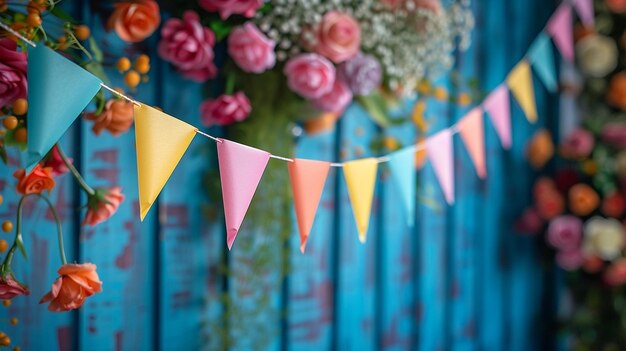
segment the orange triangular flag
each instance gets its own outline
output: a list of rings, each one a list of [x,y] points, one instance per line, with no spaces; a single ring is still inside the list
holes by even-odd
[[[481,108],[474,108],[462,119],[458,123],[460,134],[475,167],[478,175],[482,180],[486,177],[485,154],[484,133],[483,112]]]
[[[301,244],[300,247],[301,252],[304,253],[307,241],[316,213],[324,186],[330,167],[330,163],[321,161],[299,159],[295,159],[294,162],[289,162],[288,167],[294,200],[294,204],[300,237]]]
[[[535,123],[537,120],[537,112],[533,86],[532,75],[530,65],[526,60],[522,60],[517,64],[509,74],[507,78],[507,84],[526,116],[530,123]]]

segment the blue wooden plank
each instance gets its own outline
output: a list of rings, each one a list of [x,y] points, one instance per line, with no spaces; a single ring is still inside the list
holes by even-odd
[[[334,234],[338,236],[339,247],[337,287],[337,303],[336,307],[337,319],[337,341],[336,348],[340,350],[376,350],[374,324],[375,312],[375,293],[376,247],[379,237],[376,231],[379,207],[377,195],[375,191],[366,244],[360,244],[344,179],[342,179],[336,206],[342,206],[341,214],[338,219],[340,229]],[[376,137],[377,129],[361,107],[352,104],[342,118],[341,155],[341,160],[349,160],[371,156],[369,145],[372,138]]]
[[[222,263],[223,227],[216,219],[217,211],[213,211],[212,223],[208,217],[206,179],[208,170],[216,165],[216,153],[214,142],[198,135],[189,148],[163,190],[158,200],[160,260],[159,308],[161,314],[159,330],[161,350],[175,349],[196,350],[205,345],[210,345],[212,349],[220,349],[223,342],[221,329],[222,309],[220,305],[222,290],[219,269]],[[167,64],[160,62],[158,81],[162,97],[158,102],[165,112],[182,119],[193,125],[200,126],[199,107],[203,99],[202,85],[184,79]],[[222,204],[210,204],[215,207]]]
[[[503,263],[504,254],[503,247],[505,236],[510,235],[506,228],[511,224],[501,217],[507,204],[505,197],[506,182],[511,178],[506,172],[506,165],[504,161],[509,157],[509,152],[503,149],[492,125],[487,118],[485,132],[488,177],[485,184],[485,194],[482,200],[484,209],[481,221],[485,224],[481,229],[482,238],[478,243],[477,270],[477,300],[478,316],[476,325],[478,338],[477,348],[485,350],[505,350],[504,331],[505,310],[509,301],[505,299],[506,279]],[[480,56],[478,72],[483,90],[490,92],[499,84],[503,82],[511,66],[506,57],[506,44],[508,40],[508,31],[502,30],[506,20],[505,2],[497,0],[490,0],[479,4],[483,27],[480,36]],[[517,142],[517,135],[512,138]]]
[[[407,350],[411,349],[412,336],[415,325],[414,282],[414,269],[412,261],[414,243],[413,228],[407,225],[407,216],[415,217],[415,213],[407,213],[406,209],[400,203],[402,189],[397,186],[391,177],[389,168],[385,167],[381,172],[380,188],[383,188],[381,199],[381,218],[379,224],[379,240],[378,244],[380,257],[378,257],[379,276],[377,296],[380,305],[375,318],[380,321],[379,340],[381,349],[388,350]],[[413,145],[416,141],[416,135],[415,128],[409,123],[400,126],[391,128],[385,131],[386,136],[392,137],[404,146]],[[397,117],[410,118],[412,109],[415,101],[407,101],[396,111]]]
[[[331,342],[333,303],[333,285],[331,265],[335,201],[334,194],[336,168],[330,170],[304,255],[300,251],[300,239],[294,216],[291,238],[291,258],[289,282],[288,327],[288,344],[287,349],[294,350],[329,349]],[[334,161],[335,137],[334,131],[328,131],[318,135],[309,136],[305,135],[298,142],[297,156],[303,158]]]
[[[428,161],[420,173],[418,192],[418,219],[416,229],[419,238],[418,253],[419,298],[416,309],[417,317],[419,321],[419,329],[418,349],[423,350],[436,350],[445,349],[447,336],[447,279],[447,268],[446,231],[447,225],[446,216],[449,210],[437,179],[436,178],[431,165]],[[430,126],[429,135],[449,126],[448,115],[448,103],[429,98],[427,103],[428,107],[425,116]],[[436,86],[448,89],[449,83],[447,78],[442,78],[435,82]]]
[[[14,257],[13,266],[16,279],[28,286],[31,292],[30,296],[13,298],[10,308],[0,308],[0,329],[10,337],[13,345],[26,349],[70,350],[75,349],[74,340],[77,330],[74,324],[76,312],[62,313],[52,313],[47,310],[47,305],[38,305],[40,298],[50,290],[52,284],[58,275],[56,271],[61,265],[58,250],[55,222],[45,203],[31,198],[26,203],[23,220],[23,234],[25,246],[28,256],[26,261],[18,252]],[[68,260],[74,260],[75,243],[73,239],[76,228],[74,219],[76,206],[74,195],[75,189],[74,184],[69,175],[65,175],[56,178],[57,185],[50,195],[50,199],[55,206],[61,219],[61,223],[64,233],[66,251]],[[0,223],[10,219],[15,225],[17,205],[20,196],[14,191],[16,182],[8,168],[4,166],[0,182],[0,191],[5,199],[0,209]],[[63,139],[62,146],[69,152],[75,150],[73,141],[75,133],[69,131]],[[14,233],[2,235],[11,245]],[[15,316],[18,320],[18,325],[14,326],[8,322]],[[17,161],[19,156],[14,153],[12,160]],[[11,163],[11,169],[17,168],[17,163]]]
[[[102,293],[90,298],[80,312],[80,348],[94,350],[153,350],[157,334],[153,322],[156,317],[154,296],[155,242],[153,215],[141,224],[138,218],[138,202],[134,132],[130,132],[115,138],[106,132],[97,137],[90,131],[91,123],[84,122],[82,126],[83,139],[81,144],[82,170],[88,183],[94,186],[121,186],[126,197],[118,211],[110,220],[92,228],[82,228],[80,239],[80,261],[95,263],[104,282]],[[116,55],[137,54],[136,50],[130,50],[113,34],[104,33],[100,18],[87,16],[89,9],[85,8],[85,22],[91,24],[94,38],[101,43],[105,51]],[[154,85],[144,85],[136,97],[142,101],[151,102],[154,97]],[[113,86],[122,86],[121,75],[109,70]]]

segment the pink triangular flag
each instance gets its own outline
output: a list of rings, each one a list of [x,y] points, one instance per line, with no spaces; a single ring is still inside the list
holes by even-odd
[[[426,147],[428,155],[445,197],[446,201],[451,205],[454,201],[454,164],[453,155],[452,134],[449,129],[445,129],[426,139]]]
[[[547,25],[547,31],[549,32],[561,54],[567,61],[572,62],[574,61],[574,50],[572,22],[572,10],[569,4],[563,2],[550,19]]]
[[[458,122],[459,131],[468,151],[478,175],[483,180],[486,176],[485,153],[484,131],[483,112],[481,108],[475,108]]]
[[[220,138],[217,146],[219,166],[226,225],[228,249],[231,249],[240,227],[268,162],[270,154],[268,152]]]
[[[300,237],[301,244],[300,247],[301,252],[304,253],[307,241],[315,216],[330,167],[330,163],[321,161],[299,159],[295,159],[294,162],[289,162],[288,167],[294,200],[294,204]]]
[[[483,104],[483,107],[488,114],[500,139],[503,148],[510,149],[512,144],[510,111],[510,101],[508,89],[505,84],[502,84],[492,92],[485,100]]]
[[[579,17],[584,24],[588,26],[595,26],[594,10],[593,5],[593,0],[575,0],[574,5]]]

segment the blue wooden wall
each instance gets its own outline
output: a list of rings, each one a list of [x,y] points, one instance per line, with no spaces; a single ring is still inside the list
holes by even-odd
[[[53,223],[42,204],[28,207],[25,240],[31,260],[16,259],[16,275],[31,287],[32,296],[16,298],[10,308],[0,308],[0,326],[22,350],[194,350],[199,349],[266,350],[530,350],[549,342],[543,330],[551,314],[545,303],[549,284],[534,252],[535,239],[514,234],[511,224],[528,200],[531,175],[523,156],[525,143],[537,126],[530,126],[514,103],[513,120],[513,149],[503,151],[491,123],[485,123],[489,179],[478,180],[460,139],[455,138],[457,203],[447,207],[428,163],[419,173],[419,198],[415,228],[407,228],[398,193],[384,169],[380,171],[367,244],[359,244],[342,174],[333,169],[329,177],[305,255],[299,254],[299,239],[294,225],[287,256],[289,267],[287,278],[282,280],[283,261],[264,270],[260,285],[249,286],[245,273],[255,249],[235,249],[225,256],[225,238],[221,216],[209,221],[206,214],[219,213],[221,204],[208,201],[204,189],[206,177],[217,177],[215,147],[205,138],[196,138],[144,223],[139,223],[133,132],[118,138],[91,135],[89,122],[77,122],[62,141],[90,183],[99,186],[121,184],[127,199],[113,219],[92,229],[81,228],[76,209],[85,200],[68,176],[61,179],[52,199],[60,207],[70,261],[96,263],[105,291],[89,299],[78,312],[52,313],[37,303],[55,278],[58,265]],[[457,70],[465,77],[478,78],[485,92],[495,88],[526,51],[556,5],[552,1],[538,0],[515,1],[473,0],[477,22],[471,49],[458,55]],[[382,131],[371,122],[359,106],[351,106],[332,132],[299,138],[297,156],[325,160],[345,160],[370,155],[368,144],[384,132],[408,144],[415,140],[415,131],[406,127]],[[137,98],[198,126],[202,86],[180,78],[166,63],[155,60],[148,84],[141,87]],[[75,1],[65,5],[92,28],[94,35],[106,50],[120,55],[128,50],[104,30],[87,1]],[[432,99],[425,114],[430,125],[429,135],[451,124],[469,109]],[[6,202],[0,207],[0,219],[13,219],[17,202],[9,169],[3,168],[0,185]],[[553,117],[555,103],[541,85],[535,83],[541,124]],[[254,236],[256,241],[276,235],[247,228],[239,236]],[[435,83],[446,87],[450,94],[458,93],[446,77]],[[155,58],[155,37],[144,48]],[[230,275],[225,280],[220,269],[226,262]],[[10,316],[19,318],[18,326],[9,325]],[[410,112],[409,103],[398,112]]]

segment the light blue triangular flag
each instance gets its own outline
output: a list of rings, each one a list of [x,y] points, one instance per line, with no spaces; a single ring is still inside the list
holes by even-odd
[[[25,168],[29,171],[42,159],[67,130],[100,89],[101,80],[96,77],[81,67],[41,44],[28,50],[28,81],[27,150]]]
[[[392,177],[397,185],[406,211],[408,225],[413,227],[414,221],[414,213],[416,197],[416,178],[415,155],[415,151],[414,147],[408,147],[395,152],[389,155],[389,165]]]
[[[542,32],[534,41],[529,50],[529,61],[539,77],[546,87],[551,92],[557,92],[557,82],[555,65],[554,60],[554,55],[550,38],[546,34]]]

